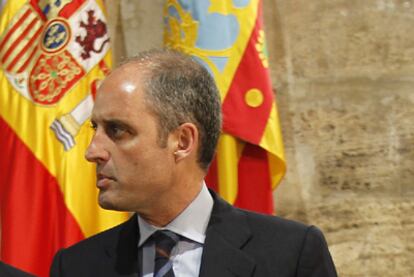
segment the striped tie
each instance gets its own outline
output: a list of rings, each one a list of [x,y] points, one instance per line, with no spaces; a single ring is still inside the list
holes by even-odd
[[[152,235],[155,242],[155,260],[154,273],[154,277],[175,277],[172,266],[172,262],[170,259],[170,254],[173,247],[175,246],[179,239],[178,235],[170,231],[166,230],[159,230]]]

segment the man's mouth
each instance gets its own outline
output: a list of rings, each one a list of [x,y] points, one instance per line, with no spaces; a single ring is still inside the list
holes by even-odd
[[[111,182],[116,181],[116,178],[115,178],[111,176],[100,173],[98,173],[97,176],[97,187],[100,189],[107,189]]]

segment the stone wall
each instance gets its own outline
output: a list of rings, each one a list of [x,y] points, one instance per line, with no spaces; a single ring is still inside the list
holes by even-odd
[[[277,90],[289,168],[285,181],[275,193],[279,214],[318,225],[326,233],[340,276],[414,276],[413,252],[414,244],[414,131],[414,38],[407,35],[414,24],[414,1],[343,1],[321,0],[315,1],[291,0],[287,1],[265,1],[268,41],[273,71],[272,77]]]
[[[264,0],[266,29],[272,79],[275,88],[282,122],[288,168],[286,177],[275,193],[276,211],[279,215],[317,225],[325,232],[340,276],[414,276],[414,183],[414,36],[410,35],[414,24],[414,1],[394,0]],[[107,1],[109,7],[110,30],[113,37],[116,61],[142,50],[162,46],[162,0],[142,1]]]

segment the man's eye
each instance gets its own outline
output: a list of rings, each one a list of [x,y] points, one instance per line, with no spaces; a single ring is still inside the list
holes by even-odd
[[[117,124],[108,124],[107,128],[106,129],[106,133],[107,133],[109,137],[113,138],[117,138],[121,137],[124,133],[125,132],[125,128],[122,127]]]
[[[97,124],[96,123],[91,121],[90,124],[90,128],[94,130],[95,132],[97,128]]]

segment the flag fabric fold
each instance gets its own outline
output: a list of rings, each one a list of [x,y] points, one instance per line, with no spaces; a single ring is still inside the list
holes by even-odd
[[[103,2],[90,0],[64,1],[30,0],[13,0],[6,3],[2,8],[0,22],[0,143],[0,176],[1,260],[38,276],[47,276],[52,257],[59,248],[66,247],[86,237],[123,221],[127,218],[127,214],[102,210],[97,204],[97,194],[94,165],[85,162],[84,153],[93,133],[88,123],[97,86],[108,72],[111,65],[111,55]]]
[[[215,79],[221,95],[223,116],[223,132],[219,140],[217,154],[206,179],[209,186],[215,189],[228,201],[240,207],[266,213],[274,213],[272,191],[282,179],[286,170],[282,139],[277,109],[269,75],[267,50],[262,18],[262,2],[258,0],[230,1],[212,0],[195,0],[191,1],[167,0],[164,9],[164,18],[165,26],[164,39],[165,45],[191,55],[205,65]]]

